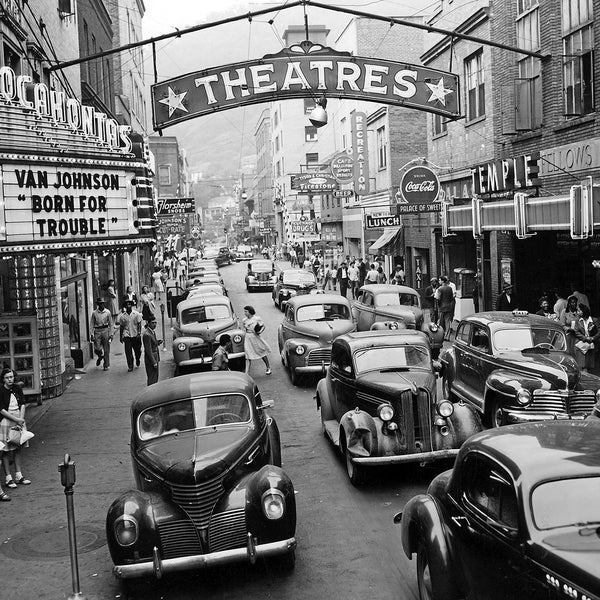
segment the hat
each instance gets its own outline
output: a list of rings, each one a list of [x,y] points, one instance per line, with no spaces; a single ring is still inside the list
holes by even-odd
[[[102,303],[106,303],[106,300],[104,298],[100,297],[98,297],[96,301],[97,304]]]

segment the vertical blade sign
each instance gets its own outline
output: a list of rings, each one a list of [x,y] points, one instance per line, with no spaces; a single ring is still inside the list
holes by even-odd
[[[368,157],[367,134],[367,118],[365,113],[361,112],[353,112],[351,124],[352,132],[352,146],[354,166],[354,190],[357,195],[365,195],[369,193],[369,170]]]

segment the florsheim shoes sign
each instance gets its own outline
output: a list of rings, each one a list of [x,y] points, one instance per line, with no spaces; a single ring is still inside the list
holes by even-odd
[[[363,100],[423,110],[451,118],[459,116],[459,79],[455,74],[416,65],[376,58],[361,58],[307,41],[259,59],[206,69],[170,79],[152,86],[153,114],[154,126],[156,130],[196,117],[249,104],[267,102],[277,99],[315,97],[321,96]]]

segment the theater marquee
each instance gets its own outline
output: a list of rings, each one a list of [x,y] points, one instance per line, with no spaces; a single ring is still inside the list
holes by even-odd
[[[460,116],[458,75],[425,67],[376,58],[363,58],[308,42],[304,42],[260,59],[210,68],[174,78],[152,86],[154,129],[161,129],[185,120],[244,105],[283,99],[327,96],[348,99],[366,100],[432,112],[450,118]]]

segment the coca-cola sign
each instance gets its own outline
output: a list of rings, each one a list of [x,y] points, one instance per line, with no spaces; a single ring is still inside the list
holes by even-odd
[[[406,171],[403,175],[400,190],[405,203],[414,204],[430,204],[436,201],[440,190],[440,186],[438,177],[430,168],[423,166],[417,166]]]

